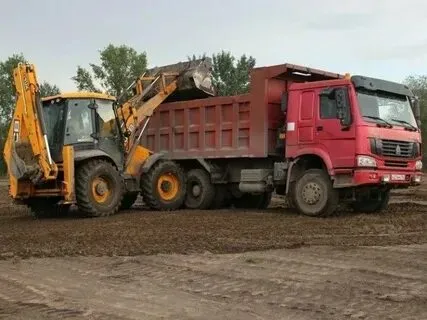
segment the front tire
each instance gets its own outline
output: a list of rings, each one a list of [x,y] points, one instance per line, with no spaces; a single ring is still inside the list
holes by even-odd
[[[331,215],[336,211],[338,205],[339,197],[338,191],[334,189],[330,178],[326,172],[320,169],[309,169],[302,174],[296,182],[293,196],[293,201],[298,212],[304,215],[316,217],[323,217]]]
[[[104,160],[92,160],[83,164],[77,169],[76,178],[76,195],[77,205],[79,209],[83,214],[94,217],[102,217],[114,215],[118,211],[122,201],[123,192],[122,187],[122,183],[120,175],[116,168],[110,163]]]
[[[184,203],[186,195],[186,180],[185,175],[181,167],[176,163],[172,161],[165,161],[161,160],[154,165],[147,173],[142,176],[141,181],[141,194],[146,205],[155,210],[178,210]]]

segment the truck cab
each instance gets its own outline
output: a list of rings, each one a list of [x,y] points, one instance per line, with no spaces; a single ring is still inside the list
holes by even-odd
[[[340,197],[350,198],[354,207],[364,211],[377,211],[388,202],[389,192],[392,188],[420,185],[422,173],[420,129],[415,116],[419,114],[417,99],[407,87],[401,84],[374,78],[348,75],[342,79],[297,83],[291,84],[287,93],[287,104],[284,108],[286,115],[286,140],[285,157],[292,160],[298,160],[309,154],[312,163],[316,168],[316,162],[333,179],[333,188],[339,190]]]

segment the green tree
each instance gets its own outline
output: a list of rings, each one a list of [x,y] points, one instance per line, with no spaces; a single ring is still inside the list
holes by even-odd
[[[40,93],[41,97],[53,96],[54,95],[60,94],[60,90],[56,85],[52,85],[49,83],[45,81],[43,81],[39,86]]]
[[[99,52],[100,56],[100,64],[90,63],[90,71],[80,66],[77,67],[76,75],[72,79],[76,84],[79,91],[91,91],[98,92],[105,91],[114,96],[120,96],[131,83],[147,69],[147,58],[145,52],[140,53],[128,46],[124,45],[117,46],[110,44]],[[95,83],[99,83],[100,89]]]
[[[14,54],[3,61],[0,61],[0,149],[1,153],[0,162],[0,174],[4,174],[6,170],[5,164],[3,160],[3,154],[4,142],[8,131],[11,118],[12,117],[15,104],[15,96],[16,94],[13,82],[13,69],[20,63],[26,63],[28,62],[22,53]],[[45,81],[40,84],[41,96],[59,93],[59,89],[56,85],[52,85]]]
[[[256,61],[252,56],[243,55],[238,58],[234,57],[230,52],[221,51],[220,53],[214,54],[212,58],[213,62],[213,69],[212,74],[213,78],[213,82],[217,90],[219,95],[233,95],[246,93],[249,91],[250,75],[251,70],[255,67]]]
[[[213,83],[218,93],[216,94],[225,96],[242,94],[249,92],[250,74],[251,70],[255,67],[256,61],[252,56],[241,55],[238,59],[229,52],[223,51],[212,55],[212,73]],[[194,54],[187,59],[192,61],[205,58],[208,56],[205,54],[197,56]]]
[[[412,75],[405,78],[404,82],[414,93],[420,99],[421,119],[422,136],[423,144],[427,143],[427,75]],[[427,148],[423,147],[424,152],[423,156],[424,162],[427,161]]]

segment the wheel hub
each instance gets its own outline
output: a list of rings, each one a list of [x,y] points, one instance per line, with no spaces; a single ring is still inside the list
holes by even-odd
[[[312,205],[316,203],[320,200],[321,194],[321,190],[320,186],[317,183],[311,182],[307,184],[306,184],[302,190],[302,197],[304,201],[308,204]]]
[[[105,182],[101,182],[97,183],[97,184],[95,188],[96,193],[101,196],[105,195],[107,191],[107,186]]]
[[[194,186],[193,184],[192,191],[193,196],[197,197],[200,196],[201,192],[201,187],[199,185],[195,184]]]
[[[167,192],[169,192],[171,190],[171,186],[172,187],[170,182],[168,181],[164,181],[161,183],[161,187],[162,191]]]

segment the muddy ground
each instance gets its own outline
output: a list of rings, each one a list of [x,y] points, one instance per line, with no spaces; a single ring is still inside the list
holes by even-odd
[[[113,217],[92,219],[65,218],[44,220],[33,219],[25,208],[10,205],[5,186],[0,191],[0,305],[0,318],[16,319],[176,319],[427,319],[427,184],[416,190],[400,192],[393,197],[389,210],[381,214],[356,214],[343,210],[340,216],[323,219],[303,217],[287,209],[284,199],[275,198],[270,209],[262,211],[223,210],[198,212],[180,211],[172,213],[150,212],[140,206]]]

